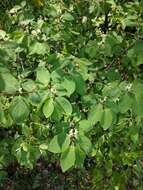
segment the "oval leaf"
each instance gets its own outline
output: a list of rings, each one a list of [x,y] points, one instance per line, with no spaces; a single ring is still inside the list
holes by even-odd
[[[93,126],[94,123],[94,125],[98,122],[100,122],[103,114],[103,106],[100,104],[93,106],[90,111],[88,117],[88,119]]]
[[[84,152],[88,155],[90,153],[92,146],[92,144],[89,138],[82,133],[79,133],[77,141],[82,150],[84,150]]]
[[[103,113],[102,119],[101,122],[101,126],[102,126],[104,130],[106,130],[111,126],[113,119],[112,113],[110,109],[108,108],[106,108]]]
[[[50,80],[50,74],[48,70],[44,67],[38,67],[37,71],[36,72],[37,78],[36,76],[36,81],[45,85],[49,85],[48,84]]]
[[[27,104],[23,98],[24,97],[18,96],[20,97],[15,97],[12,102],[9,109],[11,115],[13,119],[16,123],[20,123],[24,122],[27,118],[29,114],[30,113],[29,108]]]
[[[71,115],[72,111],[72,107],[70,103],[66,98],[62,97],[57,97],[59,98],[56,98],[57,103],[60,105],[66,115]]]
[[[54,110],[54,108],[53,99],[51,98],[49,99],[47,99],[44,104],[43,107],[43,112],[46,118],[50,117]]]
[[[89,120],[81,120],[79,123],[79,130],[81,130],[87,132],[92,128],[91,123],[90,124]]]
[[[64,77],[64,81],[62,82],[62,86],[65,88],[68,93],[69,96],[74,92],[76,87],[75,88],[75,83],[71,77]]]
[[[8,73],[0,73],[0,93],[1,91],[9,94],[15,94],[18,90],[20,86],[19,87],[19,82],[17,80],[14,76],[7,72]]]
[[[132,104],[132,98],[128,95],[127,94],[122,97],[120,102],[119,103],[119,110],[121,113],[125,113],[126,112],[131,108]]]
[[[71,168],[73,165],[74,167],[76,157],[75,159],[75,148],[72,144],[68,149],[67,151],[63,152],[61,156],[60,163],[63,173],[64,172]]]
[[[68,148],[70,143],[70,139],[69,135],[68,135],[64,133],[60,133],[60,134],[54,136],[49,145],[48,148],[49,151],[55,153],[59,153],[63,152]]]

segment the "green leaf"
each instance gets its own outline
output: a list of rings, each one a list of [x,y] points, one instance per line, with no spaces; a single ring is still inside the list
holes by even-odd
[[[86,91],[86,88],[85,83],[82,76],[78,73],[74,74],[72,76],[75,82],[76,86],[76,92],[81,95],[84,95]]]
[[[50,74],[48,70],[44,67],[38,67],[36,71],[36,76],[37,74],[36,79],[36,81],[45,85],[46,86],[47,86],[50,80]]]
[[[13,99],[9,109],[9,111],[14,121],[19,124],[20,123],[24,122],[28,117],[30,112],[29,108],[27,104],[28,103],[26,103],[24,98],[20,96],[19,96],[17,97],[16,97]]]
[[[74,17],[69,13],[64,13],[66,14],[62,15],[62,19],[66,21],[73,21],[74,19]]]
[[[88,115],[88,119],[92,125],[94,125],[98,122],[100,122],[103,114],[103,106],[100,104],[93,106],[90,111]]]
[[[143,100],[142,102],[143,98],[143,95],[139,94],[134,97],[133,106],[133,112],[140,117],[143,118]]]
[[[52,72],[51,73],[51,78],[54,83],[59,83],[64,75],[64,74],[63,70],[62,70],[58,68],[56,69]]]
[[[98,50],[97,42],[95,41],[89,41],[85,49],[85,51],[91,59],[96,58]]]
[[[107,35],[106,36],[105,44],[104,55],[107,56],[112,57],[115,53],[115,55],[121,53],[121,49],[119,45],[122,41],[122,37],[120,36],[118,36],[116,32],[113,32]]]
[[[5,114],[3,109],[2,108],[3,106],[0,101],[0,123],[3,123],[5,120]]]
[[[86,136],[81,132],[79,132],[77,142],[81,149],[84,150],[84,151],[87,155],[91,152],[92,144],[89,138]]]
[[[38,54],[39,55],[43,55],[48,54],[49,50],[49,48],[47,44],[47,43],[34,42],[34,43],[30,45],[29,51],[29,55]]]
[[[43,107],[43,105],[47,99],[47,95],[49,95],[44,93],[42,94],[43,93],[37,95],[41,96],[40,97],[40,101],[38,105],[37,106],[37,112],[41,111]]]
[[[74,166],[75,162],[75,148],[72,144],[68,149],[67,151],[66,149],[66,151],[62,153],[60,160],[60,164],[63,172],[67,171],[69,169],[73,166]]]
[[[143,49],[143,45],[142,41],[137,41],[135,45],[130,49],[128,50],[128,54],[127,55],[130,59],[133,66],[138,66],[142,64],[143,64],[143,53],[142,55]]]
[[[133,112],[140,117],[143,117],[143,100],[142,102],[143,96],[143,83],[140,83],[142,82],[135,80],[137,81],[134,81],[132,89],[134,95],[133,108]]]
[[[76,146],[75,149],[75,154],[76,158],[75,162],[75,166],[79,167],[83,167],[84,161],[86,156],[83,150],[78,146]]]
[[[0,39],[4,39],[6,35],[6,32],[5,31],[0,29]]]
[[[64,133],[60,133],[60,134],[54,136],[52,140],[50,142],[48,148],[49,151],[55,153],[59,153],[64,152],[67,148],[68,150],[68,148],[70,144],[70,139],[69,135],[68,135]]]
[[[25,83],[22,84],[22,88],[26,91],[28,92],[32,92],[36,90],[36,85],[34,81],[30,79],[23,82]]]
[[[56,100],[57,102],[61,107],[66,115],[71,115],[72,111],[72,107],[70,103],[66,98],[62,97],[57,97]]]
[[[46,100],[43,106],[43,112],[46,118],[50,117],[54,110],[54,107],[53,100],[54,99],[50,98]]]
[[[101,126],[102,126],[104,130],[106,130],[112,125],[113,117],[111,110],[108,108],[106,108],[103,113],[103,115],[101,121]]]
[[[7,128],[12,126],[13,122],[13,121],[9,113],[5,112],[1,109],[0,110],[0,122],[4,128]],[[0,106],[1,106],[1,105],[0,104]]]
[[[31,94],[30,97],[30,103],[35,106],[38,106],[40,104],[41,100],[41,95],[40,97],[39,93],[35,92]]]
[[[87,132],[92,128],[91,122],[88,120],[81,120],[79,123],[79,128],[78,126],[79,130],[81,130]]]
[[[57,121],[59,121],[63,115],[63,110],[61,106],[56,102],[54,102],[54,110],[51,117],[52,117],[52,120]]]
[[[120,96],[121,92],[120,88],[119,87],[119,81],[114,81],[110,83],[109,83],[106,85],[105,86],[102,91],[102,94],[107,97],[108,96],[112,98],[112,97],[116,97],[115,98]]]
[[[44,144],[40,144],[39,147],[40,149],[44,150],[48,150],[48,145],[43,143]]]
[[[74,92],[76,87],[75,84],[75,83],[71,77],[64,77],[64,81],[62,82],[62,86],[66,89],[69,95],[69,96]]]
[[[26,137],[30,137],[31,133],[31,128],[24,124],[23,126],[22,124],[22,134]]]
[[[7,72],[3,72],[5,73],[0,73],[0,92],[4,92],[10,94],[15,94],[16,92],[17,90],[18,92],[20,85],[19,87],[19,83],[18,81],[14,76]]]
[[[65,88],[61,82],[59,83],[54,83],[54,88],[57,96],[68,96],[69,98],[70,95]],[[61,78],[62,78],[62,77],[61,76]]]
[[[131,109],[133,100],[132,97],[126,94],[127,95],[125,95],[121,97],[121,101],[119,103],[119,110],[121,113],[125,113],[126,112],[130,109]]]

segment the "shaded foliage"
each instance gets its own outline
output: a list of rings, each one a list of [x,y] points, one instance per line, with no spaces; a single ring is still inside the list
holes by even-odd
[[[0,129],[0,166],[2,170],[0,176],[3,181],[9,174],[2,169],[10,167],[12,163],[16,163],[16,167],[19,172],[23,169],[35,172],[38,161],[42,156],[48,163],[53,163],[53,168],[58,167],[60,173],[68,171],[69,175],[73,175],[74,171],[81,171],[86,171],[90,179],[91,185],[90,189],[113,189],[117,190],[128,189],[142,189],[142,168],[143,146],[142,142],[143,132],[142,126],[143,122],[143,77],[142,73],[143,57],[142,51],[143,49],[143,27],[142,23],[143,19],[143,1],[121,1],[111,0],[103,1],[87,0],[69,1],[64,0],[60,1],[54,0],[42,1],[36,0],[31,3],[23,1],[11,8],[7,8],[3,14],[7,16],[6,23],[3,22],[0,32]],[[49,166],[44,166],[43,171]],[[76,190],[78,186],[71,188]],[[78,188],[84,189],[84,185]],[[54,173],[54,168],[51,173]],[[52,153],[52,160],[50,156]]]

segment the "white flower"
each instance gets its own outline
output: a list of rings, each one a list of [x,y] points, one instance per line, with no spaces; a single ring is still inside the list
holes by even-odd
[[[82,24],[88,23],[87,22],[87,17],[85,16],[83,16],[82,20]]]
[[[73,137],[73,134],[74,130],[72,128],[69,132],[69,137]]]
[[[28,20],[23,20],[18,23],[22,26],[28,26],[30,22],[30,20],[26,19]]]
[[[16,6],[10,10],[9,13],[12,14],[17,13],[20,9],[22,7],[18,6]]]
[[[37,36],[37,31],[33,30],[31,32],[32,35]]]
[[[106,95],[103,100],[105,102],[107,99]]]
[[[100,69],[97,67],[95,67],[95,71],[98,71]]]
[[[69,137],[72,137],[77,138],[78,130],[76,129],[71,129],[69,132]]]
[[[50,89],[51,93],[56,94],[56,89],[53,87]]]
[[[47,41],[47,38],[45,34],[42,35],[42,40],[45,41]]]
[[[22,93],[22,88],[18,88],[20,89],[18,90],[21,95]]]
[[[113,101],[113,102],[117,103],[115,102],[119,102],[120,99],[117,97],[118,98],[114,98]]]
[[[77,138],[78,130],[76,128],[74,131],[74,137]]]
[[[126,90],[129,92],[131,90],[132,86],[131,82],[130,84],[129,84],[125,87],[125,91]]]
[[[104,103],[107,99],[106,95],[104,98],[101,98],[99,99],[100,103]]]
[[[39,29],[35,30],[37,31],[37,34],[41,33],[41,30]]]

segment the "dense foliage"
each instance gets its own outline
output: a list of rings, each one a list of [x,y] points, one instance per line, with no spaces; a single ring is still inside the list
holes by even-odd
[[[88,167],[89,172],[92,177],[93,189],[113,189],[117,190],[136,189],[140,190],[143,189],[143,175],[142,171],[143,147],[143,76],[142,72],[143,66],[143,1],[135,0],[130,1],[118,0],[49,0],[45,1],[35,0],[30,3],[23,1],[11,8],[4,8],[5,20],[1,19],[0,40],[0,153],[1,180],[8,174],[3,171],[11,162],[18,162],[19,165],[25,168],[33,169],[38,159],[42,157],[48,160],[52,153],[52,162],[60,161],[60,166],[63,172],[75,168],[84,168]]]

